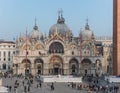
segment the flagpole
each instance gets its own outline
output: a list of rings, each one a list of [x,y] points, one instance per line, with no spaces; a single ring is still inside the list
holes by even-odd
[[[26,28],[26,68],[25,73],[27,69],[27,26]],[[26,73],[25,74],[26,76]]]

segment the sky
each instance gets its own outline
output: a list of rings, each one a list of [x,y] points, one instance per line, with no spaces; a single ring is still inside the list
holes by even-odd
[[[25,34],[26,30],[26,26],[29,34],[32,31],[35,24],[35,17],[37,20],[37,24],[41,33],[44,34],[46,33],[48,35],[50,27],[55,24],[57,23],[58,13],[58,11],[62,9],[63,13],[63,17],[65,18],[65,22],[70,29],[71,29],[74,36],[78,36],[79,33],[81,28],[84,29],[86,21],[87,18],[90,26],[90,29],[94,32],[95,36],[112,36],[112,31],[113,25],[112,27],[113,17],[113,4],[112,0],[0,0],[0,39],[8,40],[12,40],[18,37],[19,37],[20,34]]]

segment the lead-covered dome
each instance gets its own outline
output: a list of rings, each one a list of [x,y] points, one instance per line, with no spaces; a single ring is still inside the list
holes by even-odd
[[[34,25],[33,30],[29,35],[29,37],[32,39],[40,39],[42,36],[43,35],[39,32],[38,27],[35,23],[35,27]]]
[[[67,25],[65,23],[65,19],[61,16],[63,15],[59,16],[58,17],[57,23],[52,26],[49,31],[49,36],[50,36],[56,33],[63,35],[61,36],[67,36],[65,35],[69,33],[70,35],[71,31]]]
[[[94,34],[90,29],[87,21],[85,28],[85,31],[81,31],[80,34],[81,38],[82,36],[82,40],[89,40],[94,39]]]
[[[84,30],[86,31],[82,31],[81,35],[82,33],[82,40],[91,40],[93,36],[93,32],[90,30]]]

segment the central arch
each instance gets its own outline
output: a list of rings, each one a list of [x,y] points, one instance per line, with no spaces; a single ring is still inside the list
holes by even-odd
[[[64,49],[63,45],[59,42],[54,42],[50,45],[49,50],[50,55],[52,53],[64,53]]]
[[[35,59],[34,63],[35,73],[38,74],[43,74],[43,60],[39,58]]]
[[[56,55],[55,55],[51,57],[49,65],[49,74],[58,75],[59,74],[63,74],[63,61],[61,57]]]

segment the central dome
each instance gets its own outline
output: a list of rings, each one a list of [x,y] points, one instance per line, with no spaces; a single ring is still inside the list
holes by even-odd
[[[58,23],[54,25],[50,28],[49,33],[49,35],[54,34],[57,30],[57,34],[58,33],[62,35],[66,35],[66,33],[70,32],[70,30],[67,26],[66,24],[58,24]]]
[[[49,36],[53,35],[56,31],[59,35],[60,34],[64,36],[68,33],[71,33],[71,31],[67,25],[65,24],[65,20],[62,16],[62,15],[58,17],[57,23],[52,26],[49,31]]]

